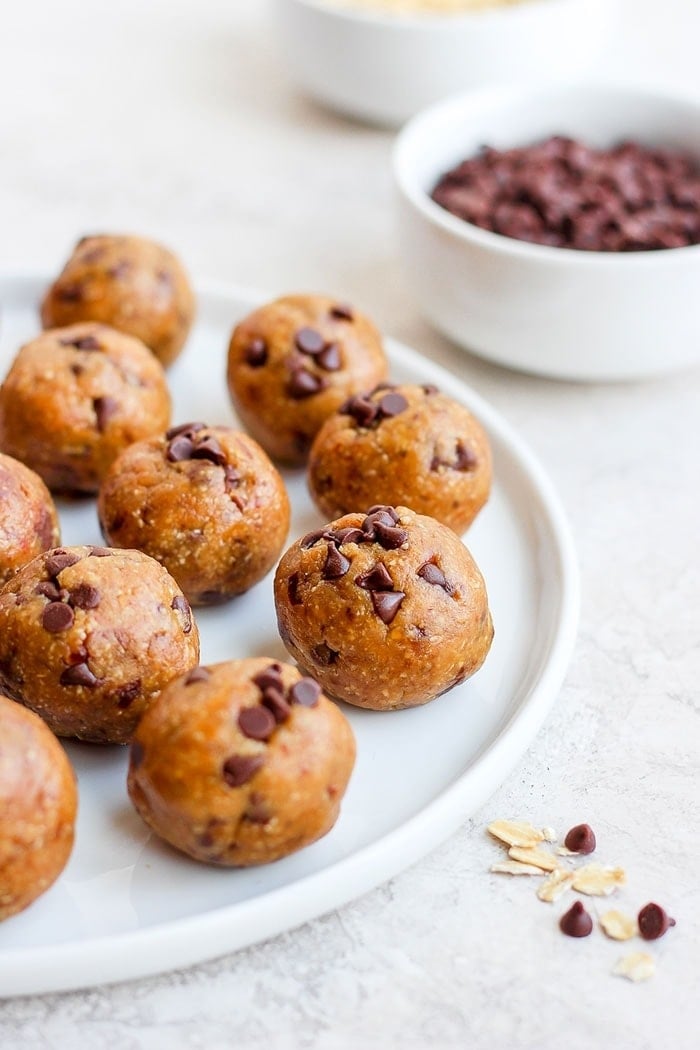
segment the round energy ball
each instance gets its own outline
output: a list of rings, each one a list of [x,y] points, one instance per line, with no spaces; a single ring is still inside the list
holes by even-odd
[[[194,318],[195,300],[188,276],[178,258],[166,248],[148,239],[134,236],[98,235],[81,238],[59,276],[46,292],[41,308],[41,317],[44,328],[64,326],[83,321],[99,321],[137,338],[150,348],[163,365],[171,364],[182,350]]]
[[[54,883],[66,865],[73,847],[77,800],[76,780],[67,757],[60,744],[39,717],[11,700],[0,696],[0,921],[25,909]]]
[[[288,533],[290,510],[288,497],[280,474],[254,440],[234,429],[191,423],[172,428],[166,435],[135,443],[125,450],[112,466],[100,489],[98,508],[104,536],[112,546],[139,549],[164,564],[192,604],[215,604],[242,593],[263,578],[277,561]]]
[[[467,529],[489,497],[492,466],[490,444],[483,428],[467,408],[428,385],[382,385],[367,395],[351,397],[322,427],[312,445],[308,470],[308,483],[312,498],[322,513],[332,518],[377,504],[404,505],[438,520],[460,534]]]
[[[52,491],[74,494],[96,493],[102,478],[117,455],[132,442],[167,429],[171,406],[163,368],[140,341],[103,325],[88,323],[45,332],[20,349],[0,390],[0,448],[36,471]]]
[[[314,842],[333,827],[354,764],[355,744],[351,727],[342,712],[324,696],[316,682],[301,676],[295,668],[260,657],[200,667],[169,685],[140,722],[131,747],[128,791],[138,813],[159,836],[194,859],[220,865],[241,867],[275,861]]]
[[[415,706],[428,702],[474,674],[487,656],[494,635],[484,580],[471,555],[452,530],[434,520],[403,507],[374,507],[366,514],[349,514],[298,541],[284,554],[276,572],[274,590],[279,632],[288,650],[304,671],[316,677],[327,695],[361,707],[384,710]]]
[[[41,553],[60,544],[60,529],[55,506],[48,490],[38,475],[14,458],[0,454],[0,586],[10,579],[19,568]]]
[[[350,306],[322,295],[289,295],[256,309],[236,326],[231,338],[228,356],[228,383],[232,401],[244,426],[272,457],[291,464],[301,464],[306,461],[311,443],[323,423],[350,396],[375,385],[387,376],[387,364],[380,335],[370,320]]]
[[[0,591],[0,689],[13,699],[36,711],[57,735],[101,743],[127,743],[141,716],[169,681],[198,664],[200,639],[187,600],[163,566],[138,551],[111,550],[103,547],[78,546],[55,549],[27,564]]]

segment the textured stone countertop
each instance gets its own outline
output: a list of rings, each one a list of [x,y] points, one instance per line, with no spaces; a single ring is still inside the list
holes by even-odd
[[[476,1049],[696,1048],[700,963],[700,699],[700,370],[659,381],[610,386],[556,383],[506,372],[463,354],[432,332],[417,314],[402,282],[392,229],[391,134],[342,120],[297,95],[281,69],[260,0],[93,1],[15,0],[4,5],[0,47],[0,232],[0,271],[57,267],[78,234],[94,230],[132,230],[161,238],[182,254],[193,273],[274,290],[329,288],[364,306],[384,329],[446,365],[500,409],[540,456],[560,493],[574,530],[584,582],[580,632],[570,669],[555,707],[526,755],[492,799],[445,844],[385,885],[340,910],[270,941],[196,968],[123,985],[68,994],[0,1001],[0,1045],[3,1050],[205,1048],[463,1048]],[[596,827],[603,859],[625,865],[630,880],[619,900],[623,909],[656,897],[674,913],[679,925],[653,947],[659,972],[642,986],[609,975],[622,947],[597,936],[577,943],[564,938],[525,881],[487,873],[498,852],[483,830],[490,819],[513,815],[563,829],[585,818]],[[607,58],[609,72],[700,89],[697,0],[628,1],[625,40]]]

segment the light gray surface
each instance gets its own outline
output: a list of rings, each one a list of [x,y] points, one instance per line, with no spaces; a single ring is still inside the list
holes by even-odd
[[[113,988],[0,1003],[0,1044],[4,1050],[57,1048],[304,1047],[343,1050],[358,1047],[553,1048],[697,1046],[699,813],[698,640],[700,501],[700,371],[652,384],[594,387],[552,383],[500,371],[453,350],[422,323],[403,288],[392,232],[389,134],[339,120],[295,95],[278,63],[259,0],[94,3],[34,1],[5,7],[0,52],[2,170],[0,268],[57,267],[78,235],[91,231],[128,229],[159,237],[177,249],[195,274],[281,291],[327,288],[365,307],[383,328],[455,370],[506,415],[544,460],[570,514],[581,558],[584,594],[580,638],[558,705],[522,763],[476,819],[424,861],[354,904],[273,941],[196,969]],[[586,818],[598,831],[600,859],[625,865],[630,878],[618,905],[629,912],[651,898],[668,905],[679,925],[654,947],[658,975],[644,986],[628,985],[608,972],[625,949],[596,935],[581,943],[561,938],[554,922],[562,908],[537,902],[532,882],[487,874],[499,852],[483,832],[489,819],[510,815],[565,827]],[[629,1],[626,72],[699,90],[695,0]],[[621,75],[619,50],[608,58],[613,75]]]

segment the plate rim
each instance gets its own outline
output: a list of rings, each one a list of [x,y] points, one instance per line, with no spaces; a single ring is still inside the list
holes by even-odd
[[[289,931],[346,904],[382,884],[437,847],[495,792],[530,746],[554,702],[565,677],[576,640],[580,602],[580,574],[573,536],[562,502],[538,457],[499,411],[456,374],[398,340],[384,336],[388,356],[425,373],[428,380],[453,391],[500,440],[539,499],[541,515],[548,526],[550,544],[557,556],[556,574],[560,590],[556,628],[548,644],[545,662],[529,691],[495,737],[452,784],[410,818],[375,841],[320,870],[262,894],[227,906],[131,931],[40,947],[0,950],[0,998],[61,992],[143,978],[212,960]],[[198,301],[219,299],[221,306],[243,301],[252,305],[274,298],[268,291],[217,280],[194,282]],[[50,279],[41,270],[0,274],[0,303],[7,284],[45,287]]]

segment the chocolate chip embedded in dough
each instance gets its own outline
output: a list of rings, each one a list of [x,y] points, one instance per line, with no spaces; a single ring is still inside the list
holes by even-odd
[[[323,579],[328,580],[338,579],[346,574],[350,567],[350,560],[340,553],[337,547],[330,543],[327,545],[327,554],[325,563],[322,572]]]
[[[361,529],[353,527],[348,527],[340,530],[335,530],[333,534],[335,542],[340,546],[352,543],[356,544],[361,543],[366,539]]]
[[[222,765],[222,776],[225,782],[231,787],[238,787],[247,783],[264,764],[264,758],[259,755],[231,755]]]
[[[103,433],[110,421],[120,409],[119,401],[109,396],[103,396],[93,399],[93,405],[96,417],[98,432]]]
[[[60,677],[60,684],[68,686],[84,686],[90,688],[95,687],[99,681],[90,669],[87,662],[81,662],[65,668]]]
[[[307,534],[300,540],[300,547],[303,549],[308,549],[316,544],[321,539],[326,535],[326,528],[315,530]]]
[[[252,678],[253,683],[262,691],[273,688],[283,690],[283,681],[281,673],[281,665],[277,663],[271,663],[268,667],[261,671]]]
[[[356,395],[343,404],[339,410],[340,413],[350,415],[358,426],[367,428],[375,421],[379,413],[378,406],[366,397]]]
[[[333,343],[323,349],[316,358],[319,366],[326,371],[336,371],[342,368],[342,360],[339,348],[337,344]]]
[[[318,393],[325,388],[326,384],[325,380],[321,377],[303,367],[293,369],[287,387],[287,391],[293,400],[303,400]]]
[[[383,563],[379,562],[370,570],[357,576],[355,581],[358,586],[364,589],[372,591],[393,591],[393,581],[386,567]]]
[[[382,416],[389,418],[397,416],[408,408],[408,401],[401,393],[391,392],[384,395],[379,402],[379,410]]]
[[[399,549],[408,541],[409,535],[407,530],[396,526],[389,526],[380,521],[374,522],[375,539],[383,547],[388,550]]]
[[[354,319],[354,312],[352,306],[346,303],[337,303],[332,306],[329,312],[331,317],[338,320],[342,320],[352,322]]]
[[[95,546],[91,546],[88,556],[95,557],[107,557],[113,555],[113,550],[109,548],[105,547]]]
[[[476,456],[473,451],[462,442],[458,440],[456,448],[456,458],[454,468],[459,471],[470,471],[476,468],[478,461]]]
[[[46,597],[52,601],[60,601],[68,595],[64,588],[59,588],[58,584],[53,580],[48,581],[41,581],[35,588],[35,593]]]
[[[42,614],[42,627],[47,631],[51,633],[58,633],[66,630],[70,628],[74,621],[74,614],[70,606],[59,601],[53,601],[43,607]]]
[[[303,353],[313,356],[321,353],[324,349],[326,345],[325,340],[321,333],[310,327],[306,326],[297,331],[294,341],[297,348]]]
[[[287,590],[290,604],[294,606],[302,604],[302,600],[299,594],[299,584],[300,580],[299,573],[295,572],[288,577]]]
[[[278,724],[282,723],[288,718],[291,711],[290,705],[285,698],[280,679],[280,687],[274,686],[269,686],[263,691],[262,703],[272,714]]]
[[[100,604],[100,593],[98,589],[91,585],[84,583],[79,585],[71,590],[69,599],[71,604],[76,608],[87,610],[95,608]]]
[[[50,576],[55,578],[66,568],[80,561],[82,556],[79,554],[61,549],[57,549],[52,553],[46,556],[44,562],[45,567]]]
[[[220,466],[226,464],[226,456],[218,440],[212,436],[195,441],[191,454],[191,459],[204,459]]]
[[[141,690],[141,679],[139,678],[121,687],[117,690],[117,706],[121,709],[127,709],[137,697]]]
[[[200,431],[206,428],[206,424],[199,422],[188,422],[171,427],[166,433],[165,437],[168,442],[181,434],[185,434],[191,438]]]
[[[186,598],[182,595],[177,595],[172,599],[171,608],[176,611],[182,616],[183,622],[183,633],[190,634],[192,627],[192,619],[190,606]]]
[[[190,460],[194,446],[192,440],[184,434],[181,434],[172,439],[167,446],[166,451],[166,457],[169,462],[180,462]]]
[[[103,348],[100,343],[94,335],[86,335],[86,336],[75,338],[67,338],[58,340],[62,346],[69,346],[82,351],[99,351]]]
[[[390,505],[374,505],[368,509],[367,516],[370,517],[381,512],[389,517],[394,524],[398,523],[400,519],[396,509]]]
[[[401,605],[405,597],[405,593],[399,591],[395,592],[383,591],[371,591],[370,594],[375,612],[385,625],[390,625],[398,612]]]
[[[238,727],[246,737],[259,741],[266,741],[272,734],[277,724],[274,716],[269,709],[260,705],[244,708],[240,712],[238,718]]]
[[[268,358],[268,349],[265,341],[261,338],[254,338],[246,348],[244,354],[245,361],[250,367],[257,368],[264,366],[267,362]]]
[[[308,707],[313,707],[317,704],[321,694],[321,687],[312,678],[304,677],[297,682],[290,690],[289,697],[291,702]]]
[[[431,562],[425,562],[417,571],[417,575],[431,585],[440,587],[447,591],[449,588],[445,575],[439,567]]]

